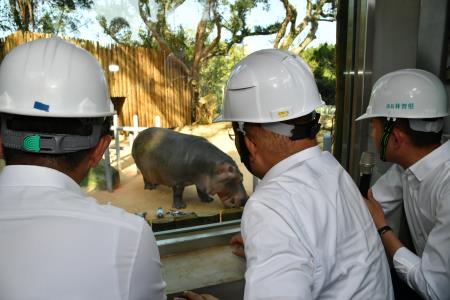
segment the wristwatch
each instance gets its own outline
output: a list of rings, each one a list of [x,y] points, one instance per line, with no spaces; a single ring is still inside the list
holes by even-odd
[[[387,226],[383,226],[377,229],[379,236],[382,237],[382,235],[389,231],[392,231],[392,228],[390,226],[386,225]]]

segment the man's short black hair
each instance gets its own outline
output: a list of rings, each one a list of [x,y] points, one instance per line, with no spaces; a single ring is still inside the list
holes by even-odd
[[[441,143],[442,134],[442,130],[439,132],[428,132],[416,131],[410,128],[409,119],[403,118],[398,118],[395,123],[395,127],[399,128],[408,135],[413,145],[419,148],[423,148],[431,146],[438,145]],[[422,119],[425,121],[433,121],[438,120],[435,118],[433,119]]]
[[[111,123],[111,117],[103,118],[55,118],[15,115],[7,115],[7,126],[9,130],[53,134],[68,134],[84,136],[89,136],[92,132],[94,123],[102,122],[102,131],[101,136],[109,134]],[[10,148],[4,148],[4,158],[6,165],[23,164],[29,164],[33,161],[52,160],[56,160],[61,165],[71,170],[75,169],[88,154],[91,149],[81,150],[76,152],[60,154],[48,154],[27,152]]]

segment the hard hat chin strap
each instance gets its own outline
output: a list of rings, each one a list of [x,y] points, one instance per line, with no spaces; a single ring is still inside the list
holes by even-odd
[[[386,161],[386,153],[387,145],[389,140],[390,134],[391,134],[395,123],[395,119],[388,118],[385,123],[383,133],[383,135],[380,142],[381,146],[380,158],[382,161]]]
[[[290,137],[290,140],[294,140],[293,141],[302,139],[307,138],[311,139],[315,138],[320,129],[321,125],[319,122],[320,117],[320,113],[315,113],[313,114],[314,118],[311,122],[304,124],[295,124]]]
[[[241,161],[249,171],[253,174],[250,164],[249,157],[250,154],[248,149],[245,143],[245,136],[246,134],[244,130],[244,122],[237,122],[238,126],[236,129],[236,132],[239,145],[239,154]]]

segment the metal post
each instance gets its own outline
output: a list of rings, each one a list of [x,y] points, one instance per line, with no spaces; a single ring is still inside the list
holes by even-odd
[[[129,138],[129,143],[131,148],[132,147],[134,140],[137,136],[139,132],[139,125],[138,116],[139,115],[135,114],[133,116],[133,130],[132,138]]]
[[[327,151],[331,153],[332,153],[332,137],[331,133],[327,132],[323,134],[323,151]]]
[[[154,126],[157,127],[161,127],[161,119],[159,115],[156,115],[154,119]]]
[[[134,115],[133,116],[133,143],[134,141],[134,140],[137,136],[139,132],[139,126],[138,115],[136,114]],[[136,174],[139,174],[140,172],[136,165]],[[131,145],[132,147],[132,142]]]
[[[120,142],[119,137],[118,120],[118,116],[116,113],[113,117],[114,136],[115,141],[116,155],[116,162],[118,170],[120,170]]]
[[[112,173],[111,169],[110,162],[109,145],[104,154],[104,164],[105,174],[106,188],[109,192],[113,192],[113,184]]]

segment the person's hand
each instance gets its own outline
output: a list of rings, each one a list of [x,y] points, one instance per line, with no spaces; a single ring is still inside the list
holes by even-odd
[[[242,236],[240,233],[231,237],[230,242],[230,246],[231,244],[233,254],[234,254],[237,256],[245,258],[244,245]]]
[[[381,206],[377,200],[374,197],[371,189],[369,189],[367,199],[365,199],[369,211],[372,217],[374,223],[377,229],[387,225],[387,224],[383,210]]]
[[[184,291],[183,296],[183,298],[177,297],[172,298],[175,300],[187,300],[185,299],[192,300],[219,300],[219,299],[211,295],[207,294],[198,294],[191,291]]]

